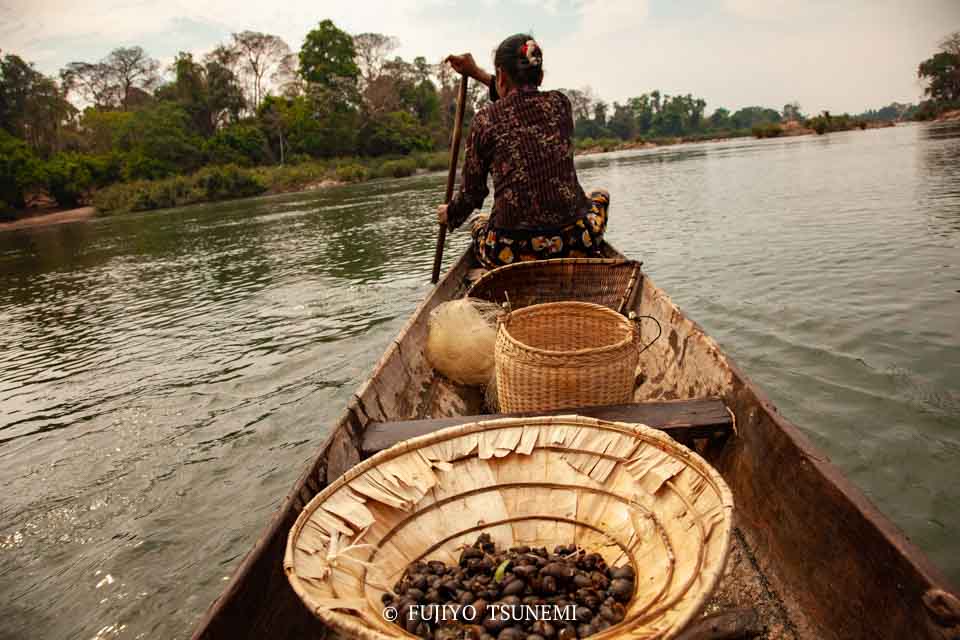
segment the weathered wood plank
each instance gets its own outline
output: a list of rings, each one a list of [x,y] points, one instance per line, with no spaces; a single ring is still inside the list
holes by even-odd
[[[526,413],[460,416],[420,420],[371,423],[366,430],[361,448],[362,455],[366,457],[404,440],[453,426],[497,418],[536,415],[564,415],[573,413],[605,420],[633,423],[641,423],[663,430],[679,441],[688,442],[698,438],[712,438],[718,434],[729,433],[732,429],[732,419],[723,402],[717,398],[584,407],[551,411],[534,414]]]

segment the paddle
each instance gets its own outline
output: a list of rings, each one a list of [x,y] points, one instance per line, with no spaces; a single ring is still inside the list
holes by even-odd
[[[468,79],[466,75],[461,75],[453,136],[450,153],[450,163],[444,203],[448,205],[452,198],[455,182],[462,130],[462,126],[466,96]],[[438,234],[431,280],[433,284],[438,283],[447,229],[447,224],[440,224]]]

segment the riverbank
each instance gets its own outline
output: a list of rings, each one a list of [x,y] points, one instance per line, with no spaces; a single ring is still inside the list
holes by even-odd
[[[939,115],[935,120],[935,122],[945,122],[960,121],[960,109],[953,110],[947,111]]]
[[[232,165],[207,167],[190,176],[175,176],[167,179],[113,184],[94,193],[92,205],[74,209],[20,213],[24,216],[11,222],[0,222],[0,232],[4,231],[86,220],[94,216],[177,207],[196,203],[243,199],[256,196],[313,191],[381,178],[398,178],[447,169],[448,157],[446,151],[398,158],[353,158],[310,161],[292,165],[246,168]],[[757,137],[786,137],[816,134],[815,130],[793,121],[778,125],[777,133],[760,136],[756,132],[736,131],[720,136],[685,136],[626,141],[611,139],[579,141],[575,153],[577,157],[617,151],[639,150],[688,144],[715,143],[733,139]],[[945,120],[960,119],[960,110],[943,114]],[[865,128],[889,127],[894,123],[870,123]]]
[[[625,141],[614,139],[578,142],[577,156],[620,151],[650,149],[665,146],[722,142],[730,139],[753,138],[789,137],[822,134],[840,131],[884,128],[896,126],[894,122],[884,121],[856,121],[833,118],[833,129],[825,124],[822,132],[796,121],[758,126],[750,130],[740,130],[720,135],[685,136]],[[960,110],[956,117],[960,120]]]
[[[92,205],[73,209],[36,212],[21,218],[7,222],[0,222],[0,232],[26,228],[38,227],[85,220],[93,218],[97,211]]]
[[[241,199],[257,196],[314,191],[381,178],[399,178],[448,169],[449,156],[446,152],[419,154],[398,158],[351,158],[309,161],[296,164],[249,168],[232,165],[206,167],[193,174],[156,180],[143,180],[112,184],[91,194],[91,206],[65,210],[54,209],[47,204],[42,208],[20,211],[16,220],[0,223],[0,231],[13,230],[88,219],[96,215],[109,215],[176,207],[199,203]],[[678,138],[623,143],[615,150],[648,148],[703,140],[686,140]],[[596,145],[576,150],[576,155],[580,156],[612,150],[609,146]]]
[[[720,142],[732,139],[754,137],[750,130],[739,130],[722,134],[704,134],[688,136],[662,137],[628,140],[623,140],[616,138],[606,138],[594,140],[589,138],[576,141],[575,157],[617,151],[651,149],[666,146]]]

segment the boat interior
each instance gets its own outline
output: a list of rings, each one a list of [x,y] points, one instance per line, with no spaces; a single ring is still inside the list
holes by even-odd
[[[663,430],[702,455],[729,483],[735,503],[733,537],[724,576],[696,622],[681,634],[681,638],[951,638],[960,628],[951,616],[953,597],[944,577],[759,391],[701,328],[687,316],[642,272],[628,311],[655,318],[658,322],[640,321],[641,342],[651,345],[642,353],[632,404],[564,410],[603,419],[645,424]],[[326,485],[361,460],[404,439],[453,425],[491,418],[481,389],[454,384],[433,371],[424,354],[429,311],[440,303],[463,295],[480,274],[469,251],[460,258],[418,309],[376,365],[370,378],[359,388],[310,468],[305,472],[269,528],[197,630],[196,638],[245,637],[333,637],[293,594],[280,569],[287,532],[303,506]],[[622,257],[611,248],[608,257]]]

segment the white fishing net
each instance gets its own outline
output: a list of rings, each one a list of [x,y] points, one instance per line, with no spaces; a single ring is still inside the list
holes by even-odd
[[[485,385],[489,383],[494,371],[494,353],[497,329],[497,319],[504,311],[494,303],[473,298],[463,298],[440,304],[432,310],[429,317],[426,353],[428,360],[433,368],[454,382],[469,385]]]

